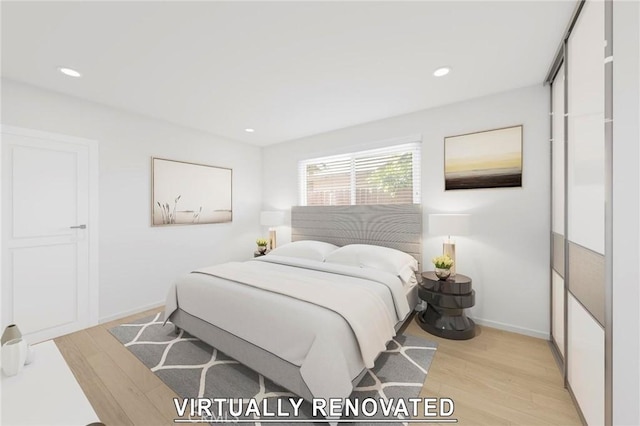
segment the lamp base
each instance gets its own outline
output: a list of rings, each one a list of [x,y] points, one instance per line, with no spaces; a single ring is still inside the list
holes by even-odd
[[[275,229],[270,229],[269,232],[269,250],[272,250],[276,248],[276,233]]]
[[[456,266],[455,259],[455,243],[451,242],[444,242],[443,245],[443,255],[447,255],[454,261],[453,265],[450,269],[451,273],[450,276],[453,277],[456,275],[456,269],[455,271]]]

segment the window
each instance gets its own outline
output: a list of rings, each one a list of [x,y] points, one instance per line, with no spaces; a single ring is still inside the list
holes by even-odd
[[[420,174],[421,142],[415,142],[383,148],[347,154],[299,161],[300,205],[307,206],[336,205],[393,204],[420,204]]]

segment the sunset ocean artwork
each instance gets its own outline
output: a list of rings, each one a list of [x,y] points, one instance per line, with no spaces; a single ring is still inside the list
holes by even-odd
[[[511,127],[445,138],[445,190],[490,188],[522,187],[522,140],[523,126]]]

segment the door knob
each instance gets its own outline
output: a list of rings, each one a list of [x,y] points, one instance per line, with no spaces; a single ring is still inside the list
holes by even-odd
[[[72,226],[70,226],[70,229],[85,229],[88,227],[84,224],[80,224],[82,225]]]

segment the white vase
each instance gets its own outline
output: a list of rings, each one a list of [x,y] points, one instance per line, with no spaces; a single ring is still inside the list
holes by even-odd
[[[435,270],[435,274],[439,279],[440,280],[447,280],[451,274],[451,270],[448,268],[440,268],[436,267]]]
[[[10,324],[10,325],[6,327],[3,333],[0,341],[0,345],[3,345],[9,341],[15,339],[21,338],[22,336],[21,332],[16,324]]]
[[[14,339],[7,342],[2,346],[1,351],[2,369],[5,375],[9,376],[13,376],[19,373],[22,369],[25,363],[27,356],[27,343],[21,338]]]

